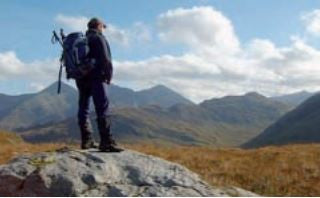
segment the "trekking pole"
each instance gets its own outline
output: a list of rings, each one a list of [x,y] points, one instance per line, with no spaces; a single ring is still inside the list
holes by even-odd
[[[62,60],[62,56],[60,59],[60,65],[58,79],[58,83],[57,94],[60,94],[61,90],[61,83],[62,69],[63,65]],[[59,43],[62,47],[64,49],[62,41],[58,36],[56,32],[55,33],[55,29],[53,32],[53,36],[51,40],[51,41],[53,44],[57,42],[59,42]],[[62,32],[62,29],[61,30]]]
[[[77,65],[72,61],[74,61],[71,54],[66,50],[65,49],[64,44],[63,46],[63,41],[60,39],[58,35],[55,31],[54,29],[53,33],[52,42],[54,45],[56,42],[60,42],[59,43],[63,49],[63,51],[67,52],[64,55],[68,57],[71,61],[71,62],[73,65],[73,66]],[[65,37],[63,33],[63,32],[62,28],[60,31],[62,38],[64,39],[63,37]]]
[[[61,58],[60,61],[60,65],[58,81],[58,88],[57,93],[60,94],[61,88],[61,82],[62,70],[63,64],[62,62],[63,56],[67,56],[71,61],[72,64],[75,65],[77,65],[73,63],[73,59],[71,54],[66,51],[64,46],[63,44],[63,40],[61,40],[65,38],[64,32],[63,34],[63,29],[60,29],[60,33],[61,37],[60,39],[59,37],[55,30],[53,30],[53,35],[51,40],[52,44],[55,44],[57,41],[60,44],[63,50],[63,52],[67,52],[65,53],[63,53]]]
[[[59,42],[59,43],[63,48],[63,45],[62,41],[57,34],[55,30],[53,32],[52,42],[53,44],[57,42]]]
[[[60,36],[62,40],[64,40],[66,36],[65,35],[63,29],[61,27],[60,32]]]

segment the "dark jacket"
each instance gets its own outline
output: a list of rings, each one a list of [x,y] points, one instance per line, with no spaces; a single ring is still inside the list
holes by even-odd
[[[106,38],[100,33],[97,30],[93,29],[89,29],[86,33],[88,40],[90,51],[88,55],[91,58],[95,59],[96,63],[95,62],[95,67],[90,73],[88,76],[89,79],[101,79],[110,83],[112,78],[113,70],[112,60],[110,47]]]

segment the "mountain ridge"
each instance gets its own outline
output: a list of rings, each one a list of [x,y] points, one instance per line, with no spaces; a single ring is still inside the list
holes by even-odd
[[[116,102],[112,107],[115,117],[115,121],[114,130],[118,132],[118,139],[130,141],[146,140],[155,141],[159,140],[176,144],[207,145],[231,145],[233,146],[242,144],[254,137],[287,112],[292,109],[292,106],[272,99],[264,96],[256,92],[249,92],[243,95],[237,96],[228,96],[206,100],[198,104],[190,103],[177,93],[170,89],[162,85],[158,85],[145,90],[135,91],[115,85],[111,85],[108,90],[112,100]],[[79,139],[78,129],[76,124],[77,98],[77,90],[63,83],[61,95],[57,96],[57,83],[55,82],[37,94],[30,95],[28,102],[24,102],[6,117],[0,117],[0,127],[11,130],[16,127],[14,130],[18,131],[26,140],[35,142],[50,141],[50,139],[57,141],[68,139]],[[148,95],[138,103],[139,95]],[[69,131],[74,131],[74,133],[68,135]],[[167,97],[168,94],[173,97]],[[55,100],[58,96],[59,100]]]
[[[0,128],[6,129],[11,131],[14,130],[21,130],[36,125],[40,125],[51,122],[61,121],[76,114],[78,104],[78,94],[77,90],[69,85],[62,82],[61,85],[61,92],[58,96],[57,91],[58,82],[55,82],[37,93],[29,94],[18,96],[12,96],[0,95],[0,103],[5,104],[0,107]],[[115,85],[111,85],[108,90],[111,92],[110,96],[111,106],[120,107],[137,107],[145,105],[153,104],[167,107],[179,103],[191,104],[192,102],[175,92],[163,86],[153,88],[153,91],[160,88],[163,90],[156,95],[149,94],[151,90],[147,89],[142,92],[144,95],[129,89],[120,87]],[[166,97],[159,98],[162,93]]]
[[[247,95],[243,96],[228,97],[228,100],[222,99],[214,99],[199,105],[177,104],[167,108],[162,107],[155,105],[150,105],[138,108],[131,107],[113,108],[113,130],[116,138],[127,143],[129,142],[152,141],[163,141],[168,143],[179,144],[198,145],[233,146],[238,145],[257,135],[256,134],[280,117],[289,109],[286,105],[269,99],[263,96],[257,95]],[[52,140],[60,141],[72,137],[77,140],[79,137],[77,126],[76,118],[71,118],[61,122],[29,129],[21,134],[27,141],[38,142]],[[94,115],[91,116],[94,125]]]

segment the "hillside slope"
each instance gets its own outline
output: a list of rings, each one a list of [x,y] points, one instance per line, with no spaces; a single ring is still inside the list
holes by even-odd
[[[32,97],[35,94],[27,94],[15,96],[12,96],[4,94],[0,94],[0,120],[5,116],[14,108],[24,101]]]
[[[283,95],[281,96],[271,97],[271,99],[284,103],[291,105],[294,107],[296,107],[301,104],[315,94],[315,93],[304,91],[300,91],[302,92],[298,92],[290,94]]]
[[[36,125],[43,124],[47,123],[51,121],[61,121],[73,115],[75,115],[77,106],[75,100],[77,96],[76,90],[66,84],[62,84],[63,91],[59,96],[57,93],[57,84],[55,83],[38,93],[30,96],[23,99],[17,104],[5,115],[4,115],[0,121],[0,127],[9,130],[17,130],[29,127]]]
[[[320,117],[320,94],[317,94],[312,97],[303,103],[295,109],[291,111],[286,114],[276,122],[270,126],[265,130],[258,136],[254,138],[242,146],[247,148],[258,147],[275,144],[276,145],[296,143],[309,143],[320,142],[320,127],[319,123]]]

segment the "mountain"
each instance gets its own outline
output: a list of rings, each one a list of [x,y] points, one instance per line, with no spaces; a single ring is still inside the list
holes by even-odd
[[[173,105],[181,103],[184,104],[194,104],[190,101],[176,92],[162,85],[160,85],[147,89],[139,91],[134,91],[130,89],[120,87],[116,85],[110,85],[110,96],[111,104],[116,107],[138,107],[150,105],[157,105],[163,107],[169,107]]]
[[[2,94],[0,96],[0,103],[3,104],[0,108],[0,128],[8,130],[23,130],[32,126],[61,121],[67,118],[75,116],[77,111],[78,95],[77,90],[70,86],[62,82],[61,88],[62,90],[60,95],[57,94],[57,81],[51,85],[38,93],[18,96],[9,96]],[[192,104],[192,102],[175,92],[164,86],[158,86],[141,91],[136,92],[130,89],[120,87],[116,85],[111,85],[109,88],[111,105],[115,107],[138,107],[153,104],[166,107],[180,103],[187,104]]]
[[[192,104],[192,102],[179,94],[168,88],[163,85],[158,85],[154,87],[152,87],[152,88],[136,92],[137,103],[140,104],[139,106],[144,105],[154,105],[152,104],[158,105],[162,107],[169,107],[176,104]]]
[[[313,93],[305,91],[300,91],[302,92],[298,92],[290,94],[279,96],[271,97],[271,99],[288,104],[294,106],[292,107],[296,107],[302,103],[315,94],[316,93]]]
[[[1,117],[0,124],[1,128],[9,130],[16,130],[25,128],[36,125],[47,123],[53,121],[61,121],[71,116],[75,115],[76,109],[76,104],[75,99],[77,96],[76,90],[66,84],[62,83],[62,87],[63,91],[59,96],[57,93],[57,83],[52,84],[52,85],[38,93],[34,94],[14,97],[11,97],[12,101],[5,103],[1,103],[6,105],[9,104],[7,110],[5,108],[6,114]]]
[[[267,128],[259,135],[243,145],[243,147],[247,148],[251,148],[264,146],[269,145],[277,145],[297,143],[311,143],[320,142],[320,127],[319,123],[320,117],[320,94],[318,93],[303,103],[293,110],[289,112],[282,117],[276,122]]]
[[[257,135],[261,131],[279,118],[291,108],[287,105],[270,99],[257,93],[251,93],[241,96],[230,96],[204,101],[198,105],[194,104],[177,93],[162,85],[157,86],[141,91],[137,91],[112,85],[109,89],[114,117],[113,129],[117,138],[124,142],[152,141],[179,144],[229,146],[236,146],[244,143]],[[27,140],[34,142],[65,141],[79,139],[78,129],[76,120],[77,102],[78,92],[72,87],[63,83],[61,96],[56,94],[57,83],[55,83],[38,93],[14,97],[4,96],[0,97],[4,103],[0,112],[6,112],[0,119],[0,128],[17,131]]]
[[[215,118],[216,120],[221,121],[228,123],[244,125],[253,126],[251,125],[257,126],[272,122],[276,118],[278,118],[291,108],[287,105],[280,102],[270,100],[266,97],[255,92],[245,94],[244,96],[229,96],[219,99],[214,99],[205,101],[199,105],[208,110],[211,116]]]
[[[22,102],[22,101],[26,100],[34,95],[32,94],[27,94],[16,96],[11,96],[3,94],[0,94],[0,119],[9,113],[11,109],[12,109]]]
[[[115,108],[112,128],[117,139],[123,142],[128,143],[148,141],[149,142],[163,142],[173,144],[204,145],[225,146],[236,146],[242,144],[255,136],[266,127],[275,121],[288,111],[289,107],[286,105],[269,99],[256,93],[250,93],[243,96],[230,96],[219,99],[214,99],[206,101],[198,105],[177,104],[168,108],[153,105],[137,108]],[[27,141],[38,142],[63,141],[79,139],[79,134],[76,119],[72,117],[62,122],[49,124],[28,129],[21,134]]]
[[[113,84],[110,86],[109,87],[109,93],[111,104],[114,107],[137,107],[138,105],[135,98],[136,92],[128,88],[124,88]]]

